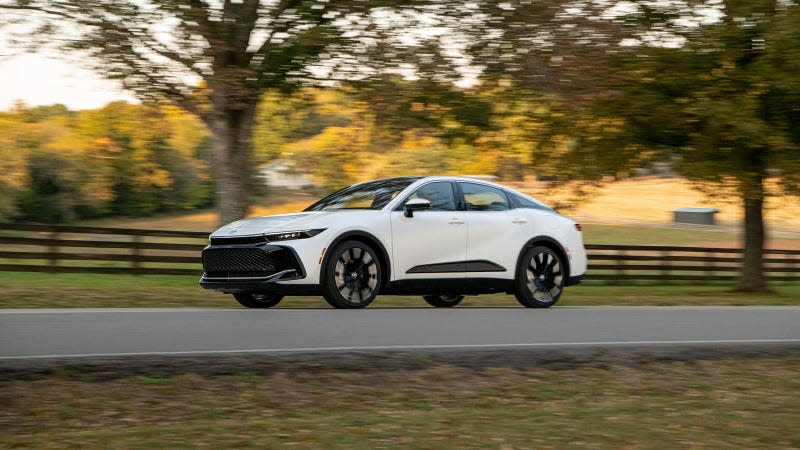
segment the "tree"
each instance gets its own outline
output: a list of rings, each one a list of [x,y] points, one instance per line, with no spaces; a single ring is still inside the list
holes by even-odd
[[[622,65],[622,82],[595,106],[597,111],[606,111],[608,128],[601,130],[602,138],[579,143],[571,157],[585,161],[590,157],[597,172],[618,170],[626,163],[651,158],[671,158],[680,173],[700,182],[731,186],[741,195],[744,212],[744,259],[738,289],[748,291],[766,291],[768,287],[764,271],[763,252],[765,236],[763,210],[767,179],[777,179],[782,193],[798,193],[800,184],[800,87],[797,75],[800,71],[800,7],[781,1],[729,1],[724,2],[724,16],[715,24],[684,29],[685,43],[678,48],[640,48]]]
[[[252,132],[257,103],[266,89],[289,89],[300,81],[317,78],[308,68],[312,62],[324,59],[357,68],[346,55],[351,43],[356,54],[363,53],[364,42],[351,37],[356,27],[361,35],[369,32],[369,9],[391,6],[397,2],[382,2],[306,0],[227,0],[218,2],[198,0],[12,0],[0,6],[9,13],[8,21],[40,25],[37,31],[47,37],[33,43],[42,45],[55,34],[67,49],[81,51],[99,72],[122,81],[123,85],[144,100],[168,101],[202,118],[213,134],[216,178],[216,201],[222,223],[244,217],[250,204],[251,178]],[[316,72],[331,70],[330,64]],[[402,2],[405,8],[415,2]]]
[[[208,131],[197,118],[176,108],[159,108],[113,101],[102,109],[70,111],[61,104],[28,108],[19,103],[12,111],[0,115],[0,218],[52,222],[62,222],[114,214],[141,215],[209,206],[212,195],[208,164],[203,155],[208,153]]]

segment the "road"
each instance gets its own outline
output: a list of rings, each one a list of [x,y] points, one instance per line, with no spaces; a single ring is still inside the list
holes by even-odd
[[[361,310],[299,309],[248,310],[242,309],[73,309],[51,310],[0,310],[0,361],[40,359],[149,355],[156,356],[266,353],[275,354],[343,351],[432,350],[437,351],[479,349],[546,348],[690,345],[702,345],[709,348],[749,344],[797,346],[800,342],[800,307],[557,307],[546,310],[518,308],[459,308],[445,309],[423,308],[377,308]]]

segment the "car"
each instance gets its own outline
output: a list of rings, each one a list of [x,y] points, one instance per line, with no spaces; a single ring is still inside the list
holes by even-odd
[[[587,262],[580,224],[558,213],[538,200],[504,186],[470,177],[428,176],[386,178],[348,186],[321,199],[299,213],[247,218],[225,225],[211,234],[209,244],[202,252],[204,273],[200,281],[202,287],[233,295],[240,304],[249,308],[268,308],[276,305],[287,295],[321,295],[334,308],[365,308],[380,294],[419,295],[433,307],[451,307],[460,303],[465,296],[499,292],[513,293],[523,307],[548,308],[558,302],[565,286],[579,283],[584,278]]]

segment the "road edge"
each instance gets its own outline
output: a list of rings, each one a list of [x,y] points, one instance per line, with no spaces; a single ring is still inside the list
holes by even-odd
[[[240,373],[268,374],[279,372],[372,371],[413,371],[427,369],[435,365],[455,366],[468,370],[482,370],[487,368],[504,367],[520,369],[533,368],[569,369],[582,367],[631,366],[662,362],[732,359],[776,358],[800,356],[800,342],[757,342],[753,343],[676,344],[650,345],[633,344],[627,345],[559,346],[527,348],[511,347],[450,349],[382,350],[353,350],[314,352],[170,355],[143,355],[8,359],[0,361],[0,381],[38,379],[53,375],[99,379],[111,379],[132,376],[154,375],[165,376],[192,373],[204,375],[224,375]]]

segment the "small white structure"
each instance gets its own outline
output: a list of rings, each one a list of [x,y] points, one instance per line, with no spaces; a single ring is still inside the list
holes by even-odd
[[[259,167],[259,176],[263,178],[266,185],[270,187],[275,187],[293,189],[303,189],[315,186],[315,184],[309,174],[299,171],[291,161],[281,160],[277,160]]]

